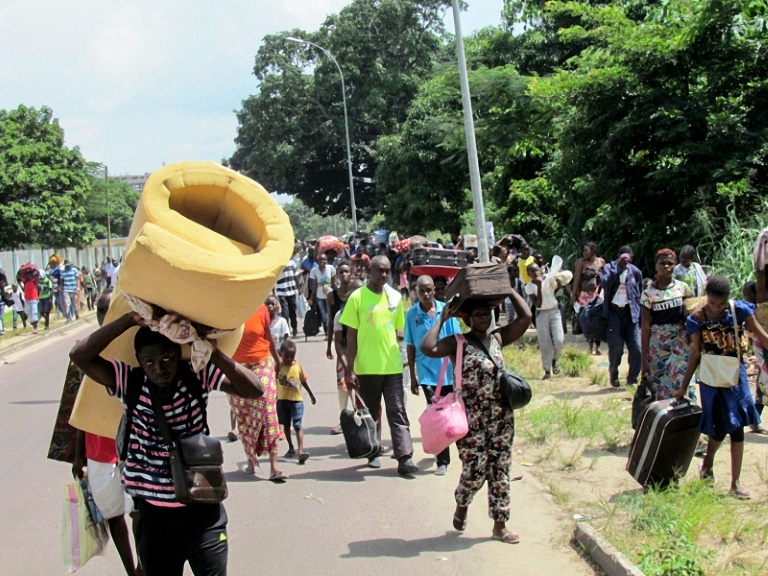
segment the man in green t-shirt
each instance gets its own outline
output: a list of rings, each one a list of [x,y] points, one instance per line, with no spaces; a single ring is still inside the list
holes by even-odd
[[[346,352],[348,368],[345,376],[347,389],[356,388],[375,420],[379,420],[381,409],[380,404],[383,396],[392,437],[394,455],[398,461],[398,474],[409,475],[419,470],[412,460],[413,450],[408,418],[405,407],[403,381],[403,368],[397,333],[404,328],[404,315],[401,293],[387,285],[391,267],[390,262],[386,256],[376,256],[371,260],[370,273],[367,285],[353,292],[348,299],[340,320],[347,328],[347,345]],[[369,468],[380,468],[379,457],[373,457],[369,459]]]

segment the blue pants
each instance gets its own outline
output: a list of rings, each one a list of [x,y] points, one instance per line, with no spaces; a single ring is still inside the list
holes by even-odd
[[[641,352],[639,323],[633,322],[629,305],[622,308],[611,304],[607,324],[606,335],[609,351],[609,374],[612,383],[618,381],[618,370],[621,363],[625,343],[627,348],[629,368],[627,383],[636,385],[641,368]]]
[[[323,330],[324,333],[327,334],[328,322],[328,309],[327,300],[318,298],[316,300],[319,313],[321,318]]]

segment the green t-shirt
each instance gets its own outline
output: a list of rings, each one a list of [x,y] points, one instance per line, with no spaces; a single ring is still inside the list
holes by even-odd
[[[38,296],[39,299],[45,299],[51,297],[52,289],[53,285],[51,279],[46,276],[39,281],[38,288],[39,293]]]
[[[360,375],[391,375],[401,373],[403,369],[400,351],[395,330],[404,328],[404,314],[402,302],[399,302],[395,311],[390,310],[386,291],[377,295],[365,286],[350,294],[340,319],[342,324],[357,330],[357,353],[355,359],[354,372]]]

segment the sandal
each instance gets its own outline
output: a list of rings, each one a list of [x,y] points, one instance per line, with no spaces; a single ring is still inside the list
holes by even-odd
[[[309,453],[300,453],[298,457],[298,464],[303,464],[309,459],[310,455]]]
[[[493,539],[501,542],[511,544],[515,544],[520,542],[520,538],[517,534],[507,531],[503,532],[505,533],[499,534],[493,533],[492,536]]]
[[[711,484],[715,484],[715,477],[714,473],[712,469],[705,471],[702,465],[699,470],[699,479],[706,481]]]
[[[227,437],[230,442],[234,442],[238,440],[238,435],[236,432],[232,431],[230,431],[227,435]]]
[[[457,531],[462,532],[466,531],[467,521],[466,517],[462,518],[457,515],[453,515],[453,526]]]
[[[275,471],[270,475],[269,480],[275,483],[280,483],[285,482],[288,478],[288,476],[284,474],[280,471]]]
[[[729,490],[729,495],[740,500],[751,500],[751,495],[749,491],[745,489],[739,487],[739,488]]]

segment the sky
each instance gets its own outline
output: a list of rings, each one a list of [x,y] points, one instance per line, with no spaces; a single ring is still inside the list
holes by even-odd
[[[65,145],[78,146],[86,159],[107,165],[111,176],[150,173],[164,164],[190,160],[221,160],[233,154],[237,123],[235,114],[244,99],[258,91],[252,71],[254,57],[264,35],[297,28],[311,32],[317,30],[328,15],[339,12],[350,0],[251,0],[247,2],[183,0],[1,0],[0,5],[0,109],[12,109],[21,104],[34,107],[49,106],[65,132]],[[467,0],[469,7],[460,17],[464,35],[486,26],[499,24],[503,0]],[[444,19],[447,30],[455,31],[450,9]]]

